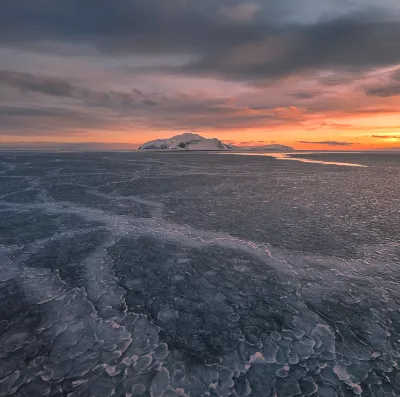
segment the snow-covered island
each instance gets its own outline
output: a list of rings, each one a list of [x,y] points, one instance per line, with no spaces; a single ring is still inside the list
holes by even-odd
[[[189,133],[173,136],[172,138],[166,139],[159,139],[147,142],[139,147],[139,150],[201,150],[205,151],[224,150],[236,150],[236,147],[222,142],[216,138],[209,139],[201,136],[197,134]]]
[[[211,138],[211,139],[203,137],[197,134],[189,133],[185,133],[183,134],[174,136],[167,139],[159,139],[147,142],[140,146],[138,150],[173,150],[222,151],[235,150],[244,151],[262,151],[285,152],[290,152],[295,151],[295,149],[286,145],[275,144],[260,146],[236,146],[225,143],[216,138]]]

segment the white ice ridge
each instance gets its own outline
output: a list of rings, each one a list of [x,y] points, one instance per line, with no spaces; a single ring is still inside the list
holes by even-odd
[[[175,241],[183,242],[189,246],[198,247],[202,247],[206,245],[218,245],[225,248],[232,249],[239,249],[252,255],[268,261],[279,270],[295,274],[293,268],[285,261],[274,257],[271,252],[269,245],[265,243],[258,243],[234,237],[226,233],[199,230],[187,225],[176,224],[168,222],[161,218],[158,211],[153,218],[138,218],[131,216],[112,214],[102,210],[82,206],[66,202],[59,202],[52,202],[29,204],[25,204],[2,202],[3,207],[23,210],[22,209],[40,210],[48,214],[72,214],[77,215],[90,222],[99,222],[105,225],[115,238],[130,235],[150,235]],[[138,199],[139,202],[154,206],[156,202]]]
[[[272,157],[278,160],[296,161],[306,163],[310,163],[328,165],[344,166],[349,167],[354,167],[367,168],[367,166],[362,164],[342,162],[324,161],[320,160],[316,160],[298,157],[295,157],[295,154],[291,153],[251,153],[244,152],[240,153],[225,153],[230,154],[246,156],[263,156]],[[301,153],[304,154],[319,154],[314,152],[312,153]]]

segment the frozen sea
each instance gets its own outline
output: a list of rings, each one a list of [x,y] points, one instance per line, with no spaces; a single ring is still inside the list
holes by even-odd
[[[288,397],[292,396],[335,397],[400,397],[400,153],[329,153],[297,154],[308,162],[293,161],[265,156],[210,153],[127,152],[95,153],[0,152],[0,396],[172,397],[177,396]]]

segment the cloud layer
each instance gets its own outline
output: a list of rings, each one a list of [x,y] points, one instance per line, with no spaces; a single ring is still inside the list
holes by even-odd
[[[0,2],[0,134],[4,136],[27,135],[39,129],[45,136],[59,119],[60,133],[82,131],[131,131],[133,141],[144,140],[143,134],[156,135],[158,130],[171,131],[186,129],[215,133],[234,130],[239,141],[241,131],[255,129],[259,132],[249,140],[277,140],[272,130],[287,131],[289,141],[312,145],[349,146],[353,142],[349,137],[317,136],[316,131],[343,129],[336,126],[362,127],[362,120],[355,123],[354,118],[397,113],[399,105],[395,98],[400,96],[400,44],[400,2],[392,0],[303,0],[301,4],[289,0],[273,1],[203,0],[118,0],[16,0]],[[290,135],[293,130],[306,132],[300,137]],[[72,123],[67,113],[76,115]]]
[[[335,141],[312,141],[297,141],[298,143],[315,145],[319,145],[338,146],[351,146],[355,144],[351,142]]]

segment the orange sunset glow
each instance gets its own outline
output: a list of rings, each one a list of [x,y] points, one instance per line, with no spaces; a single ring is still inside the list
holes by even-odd
[[[368,13],[373,4],[355,1],[351,7],[334,8],[334,0],[314,1],[299,11],[294,4],[265,5],[261,2],[203,2],[169,0],[163,3],[152,0],[145,5],[140,1],[123,0],[119,4],[95,11],[104,19],[104,27],[97,24],[89,10],[83,7],[79,17],[65,8],[42,7],[40,15],[34,10],[35,0],[28,7],[18,1],[10,5],[1,5],[0,78],[0,145],[48,142],[71,143],[100,143],[133,149],[146,141],[191,132],[218,139],[242,147],[278,143],[302,150],[400,150],[400,55],[398,43],[400,12],[397,4],[389,0],[382,2],[381,12]],[[26,19],[19,18],[18,10],[33,7]]]

